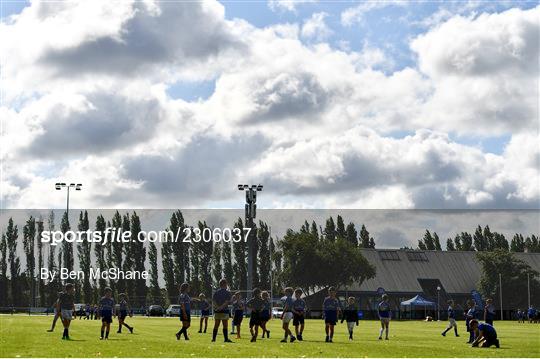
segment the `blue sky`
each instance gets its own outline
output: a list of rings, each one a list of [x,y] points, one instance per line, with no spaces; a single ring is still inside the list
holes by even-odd
[[[3,31],[14,34],[0,45],[5,57],[6,116],[16,119],[6,127],[12,152],[4,165],[7,191],[0,197],[8,203],[24,207],[43,207],[37,194],[58,174],[83,178],[101,194],[84,199],[97,206],[176,206],[176,200],[187,206],[233,207],[237,201],[236,182],[265,182],[264,207],[459,208],[537,208],[539,192],[533,185],[538,172],[535,155],[526,149],[534,147],[534,89],[530,87],[539,67],[531,62],[538,51],[527,32],[538,3],[534,1],[309,1],[301,2],[208,0],[206,9],[199,2],[155,2],[164,11],[158,16],[144,6],[130,13],[137,4],[122,0],[113,11],[98,1],[81,10],[79,4],[42,10],[39,2],[0,0]],[[297,33],[288,38],[270,28],[296,29]],[[53,14],[61,10],[62,16],[44,21],[43,14]],[[22,16],[15,17],[27,6],[33,7]],[[86,178],[90,167],[96,174]],[[138,188],[134,194],[124,188]]]

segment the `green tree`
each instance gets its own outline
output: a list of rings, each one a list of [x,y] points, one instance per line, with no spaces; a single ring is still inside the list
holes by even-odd
[[[454,243],[452,239],[453,238],[448,238],[447,241],[446,250],[449,251],[455,251],[456,249],[454,245]]]
[[[364,224],[363,224],[361,228],[360,234],[359,238],[360,236],[361,247],[364,248],[370,248],[370,237],[369,233],[366,228]]]
[[[365,279],[372,278],[375,274],[375,268],[363,257],[360,249],[346,240],[338,237],[333,241],[320,241],[314,236],[309,233],[296,232],[289,229],[283,239],[279,244],[281,253],[283,253],[283,270],[281,278],[288,285],[301,287],[307,294],[312,293],[315,289],[327,287],[332,285],[338,287],[352,284],[354,282],[362,283]]]
[[[481,226],[479,225],[476,229],[474,235],[473,234],[474,247],[475,247],[477,251],[484,251],[488,250],[488,246],[483,233]]]
[[[473,238],[470,234],[466,232],[462,232],[461,234],[462,246],[462,250],[465,251],[474,251],[475,249],[473,245]]]
[[[38,293],[34,292],[37,290],[35,281],[36,275],[35,271],[36,267],[35,245],[36,229],[36,225],[34,217],[30,216],[23,228],[23,244],[26,257],[26,276],[28,280],[28,284],[30,288],[30,293],[32,297],[31,305],[34,306],[38,303],[34,303],[35,295]]]
[[[268,225],[260,220],[259,224],[259,228],[257,234],[259,245],[259,267],[259,284],[260,288],[265,289],[271,289],[270,277],[271,267],[270,240],[270,231]]]
[[[9,268],[10,274],[10,285],[11,289],[10,304],[15,305],[21,305],[21,299],[22,295],[19,284],[20,278],[20,270],[21,272],[20,260],[17,254],[18,232],[18,227],[14,223],[12,218],[9,218],[8,225],[5,234],[6,241],[8,254]]]
[[[213,251],[213,245],[212,241],[207,241],[200,241],[200,267],[206,268],[210,266],[212,261]],[[200,292],[204,293],[207,297],[211,296],[212,292],[212,276],[210,268],[207,270],[201,270],[201,281]],[[202,233],[204,233],[204,229],[209,228],[205,222],[199,222],[198,226]],[[193,292],[196,294],[197,292]]]
[[[222,253],[222,242],[215,242],[213,245],[212,263],[211,264],[213,281],[212,286],[213,288],[217,288],[220,280],[223,276]]]
[[[437,233],[435,232],[434,231],[433,236],[434,249],[440,251],[442,250],[439,237]]]
[[[512,239],[511,242],[510,246],[510,250],[513,252],[523,252],[525,248],[525,245],[523,236],[520,234],[516,233]]]
[[[2,233],[0,244],[0,306],[4,307],[8,305],[8,281],[7,272],[8,266],[7,247],[7,243],[6,234]]]
[[[150,294],[152,298],[152,304],[158,304],[163,305],[165,304],[161,295],[161,290],[159,286],[159,280],[158,261],[157,254],[158,256],[157,248],[154,242],[150,242],[149,247],[149,251],[148,255],[149,259],[149,264],[150,286]],[[171,297],[171,292],[167,294]]]
[[[233,242],[232,246],[234,257],[234,265],[233,263],[234,274],[233,281],[235,289],[247,289],[247,244],[244,239],[244,237],[242,237],[242,240],[238,242]],[[242,232],[243,236],[244,231],[242,230],[244,226],[242,221],[240,217],[234,225],[234,228],[239,228]]]
[[[134,248],[131,241],[127,243],[122,243],[122,255],[123,259],[121,268],[126,272],[134,270],[133,252]],[[127,294],[128,298],[132,298],[134,291],[134,280],[126,280],[122,279],[124,280],[119,281],[119,291]],[[133,239],[137,240],[132,235],[131,231],[130,218],[129,212],[122,217],[122,233],[126,234],[127,238]]]
[[[527,303],[527,296],[521,293],[527,293],[527,276],[530,275],[531,293],[532,302],[536,301],[540,294],[540,284],[538,280],[539,273],[533,270],[528,264],[521,260],[516,258],[513,253],[500,249],[490,252],[481,252],[477,253],[477,258],[481,265],[482,269],[481,277],[478,286],[480,292],[486,297],[494,298],[495,302],[499,297],[500,292],[499,281],[499,273],[501,276],[502,287],[504,302],[504,308],[513,308],[526,307]]]
[[[95,259],[97,266],[99,270],[107,270],[108,268],[106,260],[106,255],[105,251],[106,247],[102,241],[101,243],[97,243],[94,247],[94,251]],[[106,240],[105,236],[105,232],[107,225],[104,217],[100,214],[96,219],[95,232],[100,234],[104,242]],[[97,288],[98,297],[103,289],[107,286],[107,280],[101,277],[98,279]]]
[[[346,235],[345,237],[348,242],[355,246],[358,246],[358,234],[355,227],[354,223],[351,222],[347,225],[346,230]]]
[[[121,269],[123,265],[123,251],[124,243],[117,240],[118,233],[122,233],[123,229],[122,224],[122,217],[118,211],[116,211],[112,219],[112,227],[115,231],[115,237],[110,247],[112,251],[111,256],[111,262],[109,262],[113,267]],[[119,280],[117,281],[110,281],[109,285],[115,294],[124,292],[125,286],[125,280]]]
[[[223,243],[222,253],[223,263],[223,274],[224,278],[228,280],[231,286],[232,285],[234,281],[234,271],[232,257],[232,252],[231,243],[230,241],[226,241],[224,242]]]
[[[92,266],[91,260],[92,248],[92,242],[88,240],[87,236],[85,232],[89,229],[89,222],[88,215],[87,211],[81,211],[79,217],[78,230],[83,233],[82,237],[83,241],[78,244],[77,248],[79,260],[80,269],[85,273],[89,273]],[[92,286],[89,275],[85,275],[83,280],[82,287],[82,297],[85,303],[91,303],[93,298],[93,293]]]
[[[454,238],[455,250],[457,251],[461,251],[463,250],[462,241],[460,234],[456,234]]]
[[[44,268],[44,255],[43,242],[41,241],[41,237],[44,230],[43,220],[39,220],[37,223],[37,235],[38,241],[37,239],[38,257],[38,269]],[[44,307],[46,306],[46,297],[45,284],[44,280],[38,280],[39,306]],[[0,292],[2,289],[0,287]]]
[[[345,239],[346,237],[346,231],[343,219],[340,215],[338,215],[336,221],[336,235],[338,238]]]
[[[137,239],[142,237],[142,233],[140,218],[135,211],[131,214],[130,223],[130,230],[132,238],[136,240],[130,243],[131,248],[130,251],[132,256],[133,264],[133,269],[139,273],[145,270],[146,250],[144,242]],[[134,304],[141,307],[146,304],[146,298],[148,290],[146,283],[146,280],[141,278],[134,281],[134,293],[135,299]],[[163,244],[167,246],[167,243]]]
[[[62,241],[62,266],[69,271],[73,271],[74,267],[74,260],[73,243],[69,241]],[[61,221],[60,228],[61,232],[65,234],[71,229],[69,220],[67,212],[64,212]]]
[[[174,264],[173,257],[173,250],[175,243],[163,243],[161,247],[162,264],[163,268],[163,273],[165,284],[165,288],[167,293],[167,297],[170,303],[174,303],[175,298],[177,293],[177,284],[175,278]]]
[[[324,229],[325,239],[332,241],[335,240],[336,236],[336,226],[334,221],[332,217],[329,217],[326,222],[325,231]]]

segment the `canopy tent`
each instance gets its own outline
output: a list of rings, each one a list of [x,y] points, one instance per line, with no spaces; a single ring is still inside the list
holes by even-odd
[[[436,303],[430,301],[426,299],[419,295],[416,295],[416,296],[408,300],[400,302],[401,306],[405,307],[409,307],[409,309],[411,313],[411,319],[412,317],[412,312],[414,309],[419,307],[424,309],[424,316],[427,316],[427,308],[430,307],[430,309],[436,307]]]

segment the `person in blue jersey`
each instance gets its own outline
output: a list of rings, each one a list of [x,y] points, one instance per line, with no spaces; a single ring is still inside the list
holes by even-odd
[[[305,323],[306,302],[301,297],[303,293],[302,289],[298,288],[294,292],[295,298],[293,304],[293,326],[295,327],[295,331],[296,337],[299,341],[303,341],[303,334]]]
[[[335,287],[330,287],[328,290],[328,296],[324,300],[323,305],[323,309],[325,324],[325,329],[326,337],[325,342],[333,342],[334,328],[338,321],[338,317],[341,313],[341,305],[336,295],[337,293]]]
[[[119,293],[119,306],[117,316],[118,317],[119,327],[117,333],[121,333],[122,331],[122,327],[124,326],[131,332],[129,333],[133,333],[134,328],[128,325],[125,321],[125,320],[129,314],[130,318],[132,316],[131,311],[131,309],[127,300],[127,296],[125,293],[121,293],[120,295]]]
[[[228,343],[233,343],[228,337],[228,322],[230,314],[228,307],[231,302],[232,298],[232,294],[228,289],[228,283],[226,279],[221,279],[219,283],[219,288],[214,294],[212,298],[213,303],[214,315],[215,322],[213,330],[212,342],[216,341],[217,334],[221,323],[223,324],[223,329],[224,341]]]
[[[270,332],[267,328],[266,326],[267,322],[271,319],[272,315],[271,316],[272,306],[269,294],[267,291],[263,291],[261,295],[264,302],[264,307],[260,317],[260,324],[262,331],[262,338],[266,337],[270,339]]]
[[[54,312],[54,316],[52,324],[50,329],[46,331],[50,332],[53,332],[55,328],[57,320],[61,317],[61,313],[59,308],[60,308],[58,304],[59,304],[59,299],[63,292],[58,292],[57,295],[57,299],[54,303],[53,306]]]
[[[342,323],[346,320],[349,334],[349,340],[353,340],[353,336],[354,326],[358,326],[359,324],[358,307],[357,307],[355,298],[351,296],[348,298],[347,307],[343,310],[343,316],[341,322]]]
[[[453,328],[456,337],[459,337],[458,332],[458,330],[456,322],[454,307],[454,300],[450,300],[446,303],[448,303],[447,316],[448,314],[448,325],[446,329],[441,333],[442,336],[446,336],[446,333]]]
[[[474,332],[470,327],[470,321],[474,319],[476,319],[476,304],[474,300],[467,300],[467,304],[466,321],[465,320],[466,328],[467,332],[469,332],[469,339],[467,343],[470,344],[474,341],[475,337],[474,336]]]
[[[251,312],[250,315],[250,320],[249,324],[251,336],[251,342],[256,342],[261,321],[261,315],[264,310],[265,302],[261,295],[261,291],[259,288],[255,288],[252,293],[252,297],[246,304],[247,308],[249,308]]]
[[[518,307],[516,314],[516,318],[517,316],[518,323],[520,323],[524,322],[524,312],[519,308]]]
[[[500,343],[497,337],[497,333],[494,327],[487,323],[481,323],[474,319],[469,322],[471,327],[475,332],[475,339],[472,344],[472,347],[489,347],[494,345],[498,348],[500,347]]]
[[[191,322],[191,299],[188,292],[190,287],[188,283],[183,283],[180,287],[180,292],[178,302],[181,308],[180,311],[180,318],[182,325],[181,329],[176,333],[177,340],[181,340],[180,339],[183,334],[185,341],[189,340],[188,334],[187,332]]]
[[[236,330],[236,339],[241,339],[241,325],[243,320],[245,307],[245,303],[240,292],[236,292],[233,297],[232,305],[233,317],[233,326],[231,334],[235,334],[235,328]]]
[[[71,321],[75,319],[75,315],[74,296],[75,288],[73,284],[67,283],[65,286],[65,290],[60,295],[58,299],[58,310],[59,310],[64,328],[63,335],[62,339],[70,340],[69,333],[69,329]]]
[[[391,318],[391,314],[390,305],[388,301],[388,295],[383,293],[382,297],[382,301],[378,305],[378,313],[379,319],[381,323],[381,327],[378,339],[381,340],[382,338],[383,332],[385,332],[385,339],[389,341],[389,325]]]
[[[115,304],[114,300],[112,297],[112,289],[107,286],[104,290],[104,296],[100,299],[99,304],[99,310],[100,316],[102,320],[101,333],[100,340],[107,340],[109,336],[110,328],[110,324],[112,323],[113,319]]]
[[[486,305],[484,309],[484,319],[485,323],[487,323],[493,326],[493,322],[496,315],[496,310],[494,305],[492,299],[487,299],[486,301]]]
[[[207,332],[208,320],[210,313],[210,304],[203,293],[202,292],[199,296],[198,300],[199,304],[199,307],[201,311],[200,324],[200,328],[198,332],[199,333],[205,333]],[[204,331],[203,328],[203,322],[204,324]]]
[[[527,312],[527,316],[529,323],[533,323],[536,319],[536,309],[531,305],[528,310]]]
[[[290,343],[294,342],[296,339],[292,333],[289,327],[290,322],[293,317],[293,305],[294,301],[292,297],[294,291],[292,287],[288,287],[284,289],[285,295],[283,302],[283,311],[281,319],[282,319],[282,327],[284,331],[284,339],[281,340],[282,343],[286,343],[289,336],[290,338]]]

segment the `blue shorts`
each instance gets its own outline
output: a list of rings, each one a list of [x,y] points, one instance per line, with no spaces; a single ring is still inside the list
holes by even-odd
[[[210,313],[210,311],[208,310],[201,310],[201,316],[204,317],[209,317]]]
[[[120,319],[124,320],[128,315],[128,311],[126,310],[120,310],[119,317]]]
[[[336,325],[337,321],[337,311],[333,310],[325,310],[324,313],[325,323],[332,325]]]
[[[102,322],[106,323],[110,323],[109,324],[113,322],[112,318],[113,312],[112,314],[112,310],[102,310],[101,313],[101,318]]]
[[[186,317],[183,316],[183,312],[181,310],[180,312],[179,319],[184,322],[190,322],[191,320],[191,318],[190,311],[186,311]]]
[[[233,321],[233,325],[238,326],[236,325],[241,325],[241,323],[243,319],[243,314],[244,314],[242,310],[236,310],[234,314]]]

